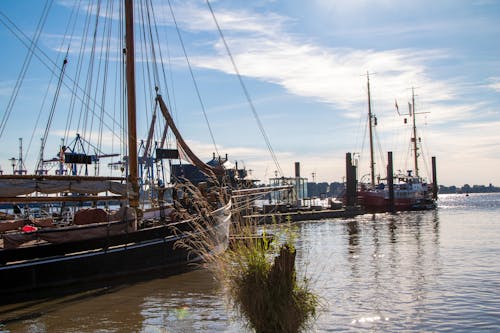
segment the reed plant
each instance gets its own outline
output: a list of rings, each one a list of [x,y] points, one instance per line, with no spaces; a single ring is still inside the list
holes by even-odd
[[[265,230],[257,237],[258,221],[250,221],[239,215],[240,209],[233,209],[230,245],[224,252],[216,250],[216,232],[211,232],[207,226],[214,225],[213,217],[206,213],[212,206],[198,188],[184,183],[184,191],[187,191],[195,207],[196,216],[191,216],[193,225],[193,236],[183,240],[181,245],[202,256],[206,267],[211,270],[223,288],[229,305],[233,307],[249,328],[257,333],[295,333],[306,329],[315,316],[319,298],[311,291],[308,278],[298,279],[295,267],[296,250],[293,244],[296,234],[290,224],[274,227],[272,236]],[[223,194],[218,199],[224,199]]]

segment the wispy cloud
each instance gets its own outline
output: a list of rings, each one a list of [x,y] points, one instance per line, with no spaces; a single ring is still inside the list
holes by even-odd
[[[222,8],[217,8],[216,15],[218,23],[227,31],[245,33],[269,35],[273,35],[276,31],[280,31],[282,26],[286,23],[290,21],[290,19],[274,13],[263,14],[246,10],[241,10],[237,12]],[[194,2],[176,2],[174,9],[174,13],[177,23],[182,29],[194,32],[200,32],[210,30],[216,31],[217,29],[210,12],[207,6],[201,7]],[[170,9],[167,5],[163,5],[163,11],[170,13]],[[164,23],[169,24],[171,19],[167,19]]]
[[[326,46],[311,38],[288,30],[285,23],[289,19],[275,15],[268,16],[247,11],[236,11],[224,10],[223,20],[217,10],[216,14],[240,73],[244,76],[281,86],[291,94],[331,105],[332,112],[345,116],[359,115],[359,110],[366,107],[366,71],[373,73],[371,77],[373,102],[378,110],[394,110],[388,114],[380,113],[378,118],[385,118],[381,130],[386,150],[390,145],[390,137],[384,138],[384,133],[389,133],[400,127],[402,120],[395,117],[394,100],[398,100],[402,109],[411,98],[411,86],[417,87],[419,112],[429,112],[428,119],[439,132],[430,132],[429,139],[436,151],[446,151],[450,146],[443,143],[459,145],[464,133],[460,136],[460,125],[471,119],[483,105],[477,102],[461,102],[460,84],[454,79],[437,79],[431,76],[433,64],[452,59],[453,54],[446,49],[431,49],[403,48],[384,50],[345,48]],[[228,57],[224,45],[220,39],[214,39],[211,52],[190,57],[194,66],[235,74]],[[343,169],[343,156],[333,159],[325,155],[316,159],[312,156],[308,157],[308,162],[316,160],[313,168],[303,165],[307,172],[315,171],[319,176],[333,167]],[[189,25],[187,21],[183,25],[194,31],[213,31],[207,20],[204,24]],[[280,163],[290,167],[296,158],[294,151],[280,156]],[[464,143],[471,149],[480,147],[482,138]],[[263,170],[271,168],[268,162],[253,160]],[[197,12],[207,10],[190,5],[189,9],[196,18]],[[251,26],[235,27],[233,22],[251,22]],[[493,148],[482,145],[481,153],[485,154]],[[497,78],[493,78],[490,88],[497,89]],[[446,125],[458,124],[451,128]],[[489,137],[494,138],[493,132]],[[301,158],[305,158],[301,151]]]
[[[377,76],[377,87],[374,87],[374,99],[393,101],[396,96],[408,96],[408,87],[417,84],[422,87],[421,93],[425,95],[427,100],[436,102],[450,100],[456,93],[447,82],[431,79],[427,74],[427,64],[438,59],[445,59],[449,56],[445,50],[422,51],[414,49],[400,49],[383,51],[325,47],[297,34],[288,32],[282,24],[276,24],[272,34],[268,33],[270,18],[263,15],[251,15],[247,12],[232,12],[226,11],[224,16],[226,22],[243,22],[251,20],[253,29],[251,34],[242,34],[219,22],[226,34],[226,39],[239,70],[242,75],[279,85],[291,93],[300,96],[312,98],[318,101],[331,104],[344,110],[349,110],[364,100],[366,94],[365,79],[361,77],[366,71],[375,71]],[[222,42],[219,40],[212,45],[216,53],[191,57],[195,66],[212,69],[234,74],[234,70],[229,60]],[[282,22],[287,19],[282,19],[277,22]]]
[[[488,79],[491,83],[487,85],[487,87],[492,89],[496,91],[496,92],[500,92],[500,77],[492,77]]]

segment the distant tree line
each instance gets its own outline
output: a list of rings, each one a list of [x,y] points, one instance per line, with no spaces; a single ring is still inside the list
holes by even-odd
[[[453,186],[446,186],[440,185],[439,188],[439,193],[443,194],[464,193],[489,193],[500,192],[500,187],[493,186],[491,183],[487,186],[483,185],[472,185],[466,184],[461,187]]]

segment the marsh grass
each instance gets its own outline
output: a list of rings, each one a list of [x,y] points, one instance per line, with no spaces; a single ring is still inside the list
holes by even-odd
[[[237,242],[225,252],[216,258],[214,263],[214,272],[223,285],[229,302],[251,329],[258,333],[275,332],[298,332],[306,328],[315,315],[318,302],[318,297],[311,292],[308,279],[298,280],[295,265],[295,259],[296,251],[292,244],[294,235],[289,227],[285,227],[284,234],[262,235],[262,238],[255,238],[252,226],[243,226],[244,232],[247,236]]]
[[[203,191],[191,184],[182,184],[191,201],[191,209],[185,209],[182,218],[192,218],[190,229],[193,235],[185,239],[179,244],[202,256],[206,267],[210,270],[223,287],[228,303],[244,321],[248,327],[258,333],[293,333],[305,330],[315,317],[319,299],[311,290],[308,278],[298,279],[295,267],[296,251],[294,245],[296,234],[290,224],[274,228],[273,236],[265,232],[256,237],[258,226],[257,221],[250,221],[241,217],[238,210],[233,211],[231,230],[232,237],[228,248],[223,251],[215,251],[217,233],[209,228],[215,221],[209,213],[214,207]],[[223,191],[219,191],[219,201],[225,199]]]

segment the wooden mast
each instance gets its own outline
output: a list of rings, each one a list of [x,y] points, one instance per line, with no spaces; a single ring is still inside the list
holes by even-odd
[[[369,123],[369,127],[370,149],[370,163],[371,185],[375,187],[375,167],[374,156],[373,141],[372,119],[373,117],[371,109],[371,100],[370,89],[369,74],[367,71],[367,78],[368,100],[368,107]]]
[[[128,181],[132,187],[132,192],[130,196],[129,203],[132,208],[139,208],[138,166],[137,147],[136,118],[136,103],[135,80],[134,38],[133,19],[133,0],[124,0],[125,10],[126,44],[126,74],[127,96],[128,132],[128,148],[129,152],[128,157],[129,172],[128,177]]]
[[[413,135],[412,142],[413,140],[414,160],[415,176],[419,178],[418,158],[418,150],[417,139],[415,109],[415,108],[414,88],[412,86],[412,111],[413,129]]]

